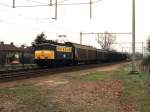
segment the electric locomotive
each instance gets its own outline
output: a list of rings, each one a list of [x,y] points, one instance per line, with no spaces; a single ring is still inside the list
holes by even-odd
[[[73,56],[72,47],[69,45],[62,44],[58,43],[60,44],[56,43],[58,44],[52,43],[54,44],[50,43],[44,43],[36,45],[35,50],[35,63],[36,63],[41,66],[48,66],[57,65],[66,64],[70,64],[73,59]]]

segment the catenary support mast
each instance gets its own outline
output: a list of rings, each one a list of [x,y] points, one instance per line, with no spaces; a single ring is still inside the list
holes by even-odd
[[[136,71],[135,62],[135,0],[132,0],[132,72],[135,72]]]

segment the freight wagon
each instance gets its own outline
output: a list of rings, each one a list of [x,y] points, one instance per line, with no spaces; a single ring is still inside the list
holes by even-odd
[[[72,46],[74,55],[73,60],[76,64],[83,63],[83,64],[86,63],[86,64],[91,63],[95,63],[96,61],[96,48],[90,47],[92,46],[87,46],[73,43]]]

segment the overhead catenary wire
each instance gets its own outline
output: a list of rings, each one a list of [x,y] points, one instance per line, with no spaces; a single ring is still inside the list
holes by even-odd
[[[90,5],[90,19],[92,19],[92,6],[93,4],[98,2],[103,0],[98,0],[94,1],[90,0],[90,2],[86,3],[69,3],[71,4],[67,3],[69,4],[63,4],[65,3],[61,4],[60,3],[67,1],[69,0],[64,0],[59,2],[56,0],[55,0],[55,4],[52,4],[52,0],[50,2],[50,4],[47,4],[35,1],[36,0],[25,0],[28,1],[35,2],[36,3],[40,3],[40,5],[34,5],[20,6],[15,6],[18,7],[33,7],[46,6],[51,6],[55,5],[55,17],[53,19],[57,20],[57,14],[58,10],[57,12],[58,8],[58,5],[63,5],[61,6],[68,5]],[[14,2],[13,3],[13,8],[14,6]],[[14,0],[13,0],[13,1],[14,1]]]
[[[0,19],[0,22],[6,23],[14,27],[17,27],[25,29],[30,29],[28,28],[33,29],[39,29],[35,27],[31,27],[24,25],[13,22],[8,21],[3,19]]]
[[[33,0],[25,0],[28,1],[41,4],[45,5],[49,5],[46,3],[40,2]],[[61,0],[63,1],[59,1],[58,3],[62,3],[70,0]],[[56,4],[51,4],[54,5]]]
[[[35,20],[39,22],[40,19],[37,18],[35,19],[36,18],[26,17],[20,14],[15,14],[15,15],[20,16],[28,19]],[[82,4],[90,4],[90,3],[72,3],[72,4],[57,4],[57,5],[82,5]],[[65,29],[65,28],[55,27],[53,24],[54,27],[60,29],[66,30],[70,32],[73,32],[74,33],[73,31],[70,31],[68,29]],[[96,3],[102,0],[93,1],[91,2],[91,5],[92,3]],[[68,1],[68,0],[63,0],[63,1],[57,2],[57,3],[62,3],[62,2]],[[38,6],[49,6],[48,4],[47,5],[38,5]],[[27,1],[34,1],[35,2],[34,0],[27,0]],[[37,2],[41,4],[41,2]],[[19,6],[15,6],[15,7],[19,7]],[[40,21],[40,23],[44,23]],[[30,7],[30,6],[27,6],[27,7]],[[56,18],[56,15],[55,18]],[[56,3],[55,3],[56,4]],[[10,7],[11,7],[11,6]],[[25,6],[26,7],[26,6]],[[32,6],[31,6],[32,7]],[[34,7],[34,6],[33,6]],[[14,14],[14,13],[13,13]],[[45,19],[45,18],[44,18]],[[46,24],[47,24],[47,23]],[[51,24],[50,24],[51,25]]]
[[[18,7],[37,7],[50,6],[55,5],[56,3],[54,4],[49,3],[51,4],[49,4],[41,2],[40,2],[33,0],[25,0],[27,1],[37,3],[41,5],[30,5],[24,6],[26,5],[20,6],[15,6]],[[59,2],[57,2],[57,3],[58,6],[58,3],[62,3],[66,1],[69,1],[67,0],[63,0]]]
[[[89,3],[70,3],[66,4],[57,4],[60,5],[84,5],[91,4]],[[93,4],[101,1],[103,0],[99,0],[95,1],[91,2],[92,5]]]
[[[32,20],[37,20],[31,17],[28,17],[21,14],[9,11],[5,9],[0,9],[1,12],[9,13],[10,14],[21,17]]]
[[[27,30],[31,31],[31,29],[34,30],[40,30],[42,29],[35,27],[33,27],[29,26],[31,27],[24,25],[13,22],[8,21],[3,19],[0,19],[0,24],[1,22],[9,25],[16,28],[20,29],[20,28],[25,30],[22,31]],[[57,35],[59,34],[50,32],[47,30],[46,32],[49,32],[50,36],[51,35],[56,35],[59,36]],[[43,30],[41,31],[43,32]],[[44,31],[45,33],[45,29]],[[34,37],[33,36],[33,38],[34,38]]]
[[[91,3],[96,3],[101,1],[103,0],[96,0],[98,1],[94,1]]]
[[[13,7],[12,6],[2,3],[0,3],[1,6],[9,7]]]
[[[63,5],[61,6],[68,5],[90,5],[90,19],[92,19],[92,6],[93,4],[98,2],[103,0],[98,0],[94,1],[90,0],[90,2],[86,3],[71,3],[65,4],[62,2],[69,1],[67,0],[63,0],[59,2],[56,0],[55,1],[54,5],[53,3],[52,5],[52,0],[50,0],[50,3],[48,4],[41,2],[33,0],[25,0],[31,2],[37,3],[40,5],[17,5],[15,4],[15,0],[13,0],[13,7],[12,5],[13,8],[22,7],[40,7],[51,6],[55,5],[55,17],[53,19],[57,20],[57,14],[58,10],[57,12],[58,8],[58,5]],[[63,3],[63,4],[59,4],[61,3]]]
[[[40,2],[32,0],[27,0],[25,1],[36,3],[40,4],[47,5],[47,3]]]
[[[39,2],[32,0],[27,0],[25,1],[30,1],[36,3],[40,3],[37,5],[19,5],[14,7],[41,7],[50,6],[50,4],[46,4],[46,3]],[[69,5],[87,5],[91,3],[86,2],[88,3],[69,3],[65,4],[62,2],[69,1],[67,0],[62,0],[64,1],[57,2],[57,6],[58,5],[66,6]],[[97,1],[92,1],[91,4],[94,4],[103,0],[95,0]],[[56,3],[52,4],[53,5],[51,6],[56,5]],[[61,4],[59,3],[63,3],[64,4]]]
[[[44,25],[47,25],[49,27],[53,27],[57,29],[64,30],[62,31],[67,31],[71,33],[76,33],[77,35],[78,32],[71,31],[65,28],[61,27],[48,23],[43,22],[41,21],[37,18],[28,17],[21,14],[15,13],[4,9],[0,9],[1,12],[9,13],[10,14],[24,18],[30,20],[40,23]]]
[[[15,27],[20,28],[18,29],[22,28],[30,31],[30,29],[37,30],[42,30],[39,28],[35,27],[31,27],[24,25],[13,22],[8,21],[6,20],[0,19],[0,22],[2,22],[12,26]],[[49,33],[57,36],[60,34],[49,32],[48,30]]]

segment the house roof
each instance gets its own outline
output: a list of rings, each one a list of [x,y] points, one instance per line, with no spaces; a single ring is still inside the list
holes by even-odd
[[[17,52],[21,52],[23,50],[13,45],[7,44],[0,44],[0,51],[8,51],[12,52],[16,51]]]

